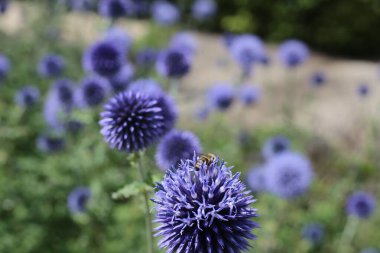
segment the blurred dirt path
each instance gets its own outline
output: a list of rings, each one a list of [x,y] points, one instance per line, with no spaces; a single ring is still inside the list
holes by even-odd
[[[309,129],[345,146],[350,145],[355,146],[363,137],[366,128],[366,124],[370,119],[378,121],[380,114],[379,67],[377,63],[362,61],[339,59],[313,53],[309,61],[295,72],[289,74],[281,65],[276,58],[274,46],[268,46],[272,64],[268,67],[258,67],[250,83],[258,84],[263,90],[262,102],[253,109],[242,109],[238,103],[227,113],[226,117],[231,119],[231,123],[238,121],[242,122],[248,127],[265,124],[275,124],[282,120],[281,108],[285,100],[290,100],[284,96],[290,80],[293,80],[293,84],[296,88],[293,99],[296,110],[295,124]],[[229,56],[221,41],[219,36],[202,33],[193,32],[197,39],[199,48],[191,74],[186,77],[181,85],[181,93],[183,97],[179,101],[183,122],[193,118],[196,110],[203,104],[205,91],[215,82],[234,82],[239,74],[239,70]],[[93,14],[72,13],[64,16],[62,24],[63,36],[65,40],[86,45],[90,43],[100,36],[100,27],[106,26],[101,18]],[[0,29],[10,35],[20,30],[25,24],[22,9],[18,3],[14,3],[6,15],[0,17]],[[147,22],[130,20],[119,23],[135,39],[143,38],[148,32]],[[310,74],[317,70],[325,71],[328,79],[328,84],[318,89],[310,87],[308,81]],[[367,98],[359,98],[355,91],[359,83],[368,83],[371,91]],[[31,17],[34,11],[29,11]]]

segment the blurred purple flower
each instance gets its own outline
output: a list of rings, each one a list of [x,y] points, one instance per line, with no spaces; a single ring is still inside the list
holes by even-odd
[[[175,5],[165,1],[158,0],[153,3],[152,8],[152,15],[155,22],[161,25],[166,26],[172,25],[176,23],[178,21],[180,17],[180,13],[178,9]]]
[[[280,58],[284,65],[290,68],[296,67],[303,63],[304,62],[309,58],[309,50],[307,46],[304,42],[294,39],[284,41],[279,47],[278,50],[278,54]]]
[[[156,69],[159,74],[165,77],[176,78],[180,78],[190,72],[191,66],[191,62],[190,57],[180,50],[176,49],[168,48],[160,53],[156,62]]]
[[[68,197],[67,202],[68,207],[70,211],[71,212],[75,214],[77,213],[81,213],[85,212],[86,208],[86,206],[91,196],[91,192],[89,188],[87,187],[77,187],[71,191]]]
[[[38,73],[43,77],[53,78],[58,77],[62,74],[65,68],[65,63],[64,59],[60,56],[55,54],[47,54],[41,58],[38,64]]]
[[[76,120],[68,120],[64,125],[66,131],[73,134],[77,134],[84,128],[84,124],[80,121]]]
[[[128,12],[130,12],[133,7],[130,1],[128,0],[100,0],[99,5],[99,13],[103,16],[113,19],[121,18],[122,17],[126,16]]]
[[[131,64],[127,63],[126,63],[119,72],[110,79],[110,83],[112,87],[114,92],[116,92],[125,91],[132,80],[135,72],[134,68]]]
[[[280,154],[271,158],[267,163],[266,168],[266,172],[267,186],[269,191],[278,196],[288,199],[297,197],[304,193],[310,186],[313,180],[313,169],[308,158],[300,154],[292,152],[284,152]]]
[[[215,1],[213,0],[197,0],[193,3],[192,8],[192,15],[194,19],[201,21],[208,19],[215,15],[215,14],[217,10],[217,5]]]
[[[195,154],[199,154],[201,151],[201,146],[199,140],[197,136],[191,132],[187,131],[181,131],[173,130],[164,136],[160,142],[157,148],[155,158],[158,166],[163,172],[169,169],[173,166],[177,166],[181,160],[186,161],[184,160],[191,159]]]
[[[116,27],[114,26],[112,27],[106,31],[104,38],[104,40],[109,41],[111,42],[109,43],[113,43],[119,47],[124,52],[128,52],[128,51],[131,47],[133,43],[133,40],[131,36],[120,27]]]
[[[79,89],[77,91],[77,104],[82,107],[93,107],[98,106],[104,102],[109,93],[110,89],[110,84],[108,80],[99,76],[91,76],[84,78],[81,82]]]
[[[174,49],[178,49],[178,50],[183,52],[190,57],[194,56],[196,52],[198,47],[196,38],[190,33],[188,32],[180,32],[178,33],[177,33],[171,38],[169,47]]]
[[[158,54],[156,50],[149,48],[144,48],[137,53],[136,61],[137,65],[143,68],[149,68],[153,66],[156,62],[157,56]]]
[[[254,192],[261,192],[266,191],[267,188],[266,183],[266,174],[265,167],[261,166],[253,166],[249,171],[247,175],[247,179],[246,179],[248,187]]]
[[[89,11],[94,9],[96,5],[94,0],[64,0],[64,1],[68,7],[72,10],[77,11]]]
[[[315,87],[319,87],[325,84],[327,80],[326,81],[326,76],[324,72],[320,72],[320,71],[312,74],[310,78],[310,84]]]
[[[11,66],[9,59],[5,56],[1,54],[0,55],[0,82],[4,79],[5,79],[7,75],[10,70]]]
[[[38,137],[37,142],[37,147],[39,151],[47,153],[55,153],[61,151],[65,148],[66,142],[64,138],[62,137],[55,137],[46,135],[42,135]]]
[[[194,115],[198,118],[196,119],[202,120],[206,120],[208,117],[210,113],[210,109],[206,106],[205,106],[200,108],[196,111],[196,115]]]
[[[246,106],[254,105],[258,103],[261,98],[261,91],[257,86],[249,85],[245,85],[240,88],[240,99],[242,103]]]
[[[0,0],[0,14],[4,13],[6,12],[8,8],[9,2],[8,0]]]
[[[15,101],[17,105],[23,108],[28,108],[34,105],[38,102],[38,100],[40,97],[40,92],[38,88],[33,86],[25,86],[16,93],[15,97]]]
[[[266,159],[264,160],[268,160],[282,153],[290,150],[291,148],[291,144],[288,138],[284,136],[280,135],[276,135],[278,136],[274,136],[266,141],[263,147],[262,152],[262,156]]]
[[[368,218],[372,215],[375,210],[376,206],[376,201],[375,197],[371,194],[363,191],[359,191],[354,193],[347,199],[346,206],[346,210],[347,214],[352,215],[358,218],[363,219]]]
[[[234,100],[235,96],[235,91],[233,86],[229,84],[221,83],[217,83],[212,86],[209,90],[207,94],[207,98],[206,98],[209,104],[210,108],[216,109],[220,111],[224,111],[228,109],[232,104]]]
[[[159,96],[163,94],[164,92],[159,83],[152,79],[138,79],[129,84],[128,91],[139,92],[145,94],[150,94],[154,96]]]
[[[317,245],[322,242],[322,241],[324,237],[324,226],[318,223],[309,223],[303,227],[302,234],[303,238],[307,240],[312,243],[312,244]]]
[[[357,87],[357,91],[356,89],[358,95],[361,97],[367,97],[369,95],[370,91],[369,85],[365,83],[361,84]]]

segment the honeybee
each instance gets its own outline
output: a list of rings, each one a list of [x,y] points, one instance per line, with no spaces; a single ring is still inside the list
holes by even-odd
[[[198,171],[199,171],[201,166],[202,166],[203,162],[204,164],[205,162],[208,167],[214,160],[216,160],[217,157],[214,154],[210,153],[206,154],[208,155],[204,154],[200,155],[200,156],[195,165],[195,170]]]

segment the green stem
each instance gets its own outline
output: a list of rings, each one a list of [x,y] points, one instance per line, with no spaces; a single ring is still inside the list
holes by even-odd
[[[152,230],[153,232],[152,220],[150,212],[149,203],[149,198],[148,194],[145,190],[143,194],[144,200],[145,210],[146,214],[145,215],[146,235],[148,245],[148,253],[153,253],[153,237]],[[142,159],[143,155],[140,155],[138,159],[138,169],[140,174],[141,180],[144,183],[146,180],[146,174],[142,165]]]
[[[353,216],[349,216],[348,220],[342,233],[341,239],[340,240],[338,249],[338,253],[345,253],[349,252],[350,246],[351,243],[355,235],[356,231],[359,221],[359,219]]]

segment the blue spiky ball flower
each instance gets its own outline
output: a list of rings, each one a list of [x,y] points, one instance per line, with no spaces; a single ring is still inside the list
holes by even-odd
[[[5,56],[1,54],[0,55],[0,81],[2,81],[7,75],[10,69],[11,65],[9,59]]]
[[[186,54],[183,50],[180,50],[176,48],[170,48],[165,50],[160,53],[156,62],[156,66],[157,72],[161,75],[165,77],[180,78],[187,74],[191,68],[191,63],[190,56]]]
[[[368,218],[372,215],[375,210],[376,206],[376,201],[375,197],[371,194],[363,191],[359,191],[354,193],[347,199],[346,206],[346,212],[350,215],[352,215],[362,219]]]
[[[132,80],[135,73],[135,69],[134,68],[131,64],[127,63],[126,63],[117,74],[113,76],[110,80],[110,83],[114,92],[116,92],[125,91]]]
[[[15,101],[17,105],[21,107],[26,108],[30,107],[36,104],[40,96],[40,92],[38,88],[33,86],[25,86],[16,93],[15,97]]]
[[[257,104],[261,98],[261,91],[257,86],[251,85],[245,85],[241,87],[239,93],[241,102],[246,106],[249,106]]]
[[[132,7],[129,1],[125,0],[101,0],[99,3],[99,13],[103,16],[113,19],[122,18],[120,17],[126,16],[129,10]]]
[[[325,84],[327,80],[325,73],[320,71],[317,71],[310,76],[310,80],[309,81],[311,85],[315,87],[319,87]]]
[[[8,0],[0,0],[0,14],[4,13],[6,12],[8,8],[9,2]]]
[[[211,18],[216,13],[217,9],[217,5],[215,1],[213,0],[197,0],[193,3],[192,8],[192,15],[194,19],[201,21]]]
[[[104,107],[105,110],[101,113],[101,118],[100,122],[102,135],[111,148],[116,148],[123,151],[129,152],[133,152],[145,149],[156,141],[166,133],[173,128],[176,118],[176,111],[173,103],[170,98],[163,94],[154,96],[153,94],[138,92],[123,92],[114,96]]]
[[[246,179],[248,187],[254,192],[262,192],[266,190],[267,189],[266,182],[266,173],[265,166],[259,165],[255,165],[257,166],[252,167],[249,171]]]
[[[301,195],[308,190],[313,180],[313,169],[311,164],[308,158],[298,153],[287,151],[289,152],[284,152],[272,158],[267,162],[266,167],[266,171],[267,187],[269,191],[278,196],[287,199],[295,198]]]
[[[249,241],[256,237],[251,231],[259,225],[250,219],[257,216],[257,210],[250,206],[256,201],[248,192],[245,185],[239,180],[240,173],[233,174],[230,167],[218,157],[208,164],[204,163],[199,167],[199,172],[195,167],[198,159],[195,155],[193,158],[183,161],[175,168],[168,171],[162,182],[157,184],[157,191],[153,200],[156,204],[156,217],[155,222],[160,224],[155,230],[157,235],[162,237],[159,243],[160,248],[164,248],[169,252],[183,252],[187,253],[200,252],[230,252],[239,253],[249,248]]]
[[[80,213],[85,212],[86,208],[86,206],[91,196],[91,192],[89,188],[81,186],[82,187],[77,187],[72,190],[69,195],[67,200],[67,204],[69,209],[72,213]]]
[[[295,39],[290,39],[285,41],[279,46],[278,50],[278,54],[280,58],[280,59],[284,65],[290,68],[293,68],[298,66],[305,62],[308,58],[310,53],[308,48],[306,44],[303,42],[299,40]]]
[[[43,77],[47,77],[51,78],[60,76],[63,72],[65,68],[65,62],[63,58],[59,55],[53,54],[47,54],[41,58],[38,64],[38,73]]]
[[[107,79],[97,76],[90,76],[83,79],[79,88],[77,91],[77,102],[80,106],[85,107],[94,107],[99,105],[103,103],[107,96],[109,92],[111,87],[109,82]]]
[[[266,140],[266,141],[262,149],[262,155],[266,161],[273,157],[291,149],[291,144],[288,138],[284,136],[280,135],[276,135]]]
[[[153,2],[151,10],[154,21],[158,24],[163,26],[167,26],[172,25],[178,21],[180,17],[180,13],[178,7],[175,5],[167,1],[163,0],[159,0],[154,2]]]
[[[126,51],[118,44],[110,40],[103,40],[95,43],[88,48],[85,52],[83,56],[83,66],[86,71],[90,72],[94,72],[102,76],[111,77],[116,74],[121,69],[125,62],[125,57]]]
[[[201,147],[200,142],[197,136],[191,132],[187,131],[181,131],[173,130],[163,137],[158,146],[155,157],[157,165],[161,170],[165,171],[169,169],[173,166],[176,166],[180,161],[192,158],[194,154],[199,154],[201,151]]]
[[[193,57],[197,51],[198,47],[198,43],[195,36],[189,32],[179,32],[175,34],[174,34],[170,40],[170,42],[169,47],[178,49],[178,50],[183,52],[190,57]]]
[[[235,96],[235,91],[233,86],[229,84],[225,83],[216,83],[209,89],[206,95],[206,98],[210,107],[211,108],[216,109],[220,111],[226,111],[233,104]]]
[[[325,231],[324,232],[324,227],[322,224],[316,223],[309,223],[304,226],[302,230],[302,234],[303,238],[307,240],[311,243],[315,245],[319,244],[322,240],[323,240]]]

